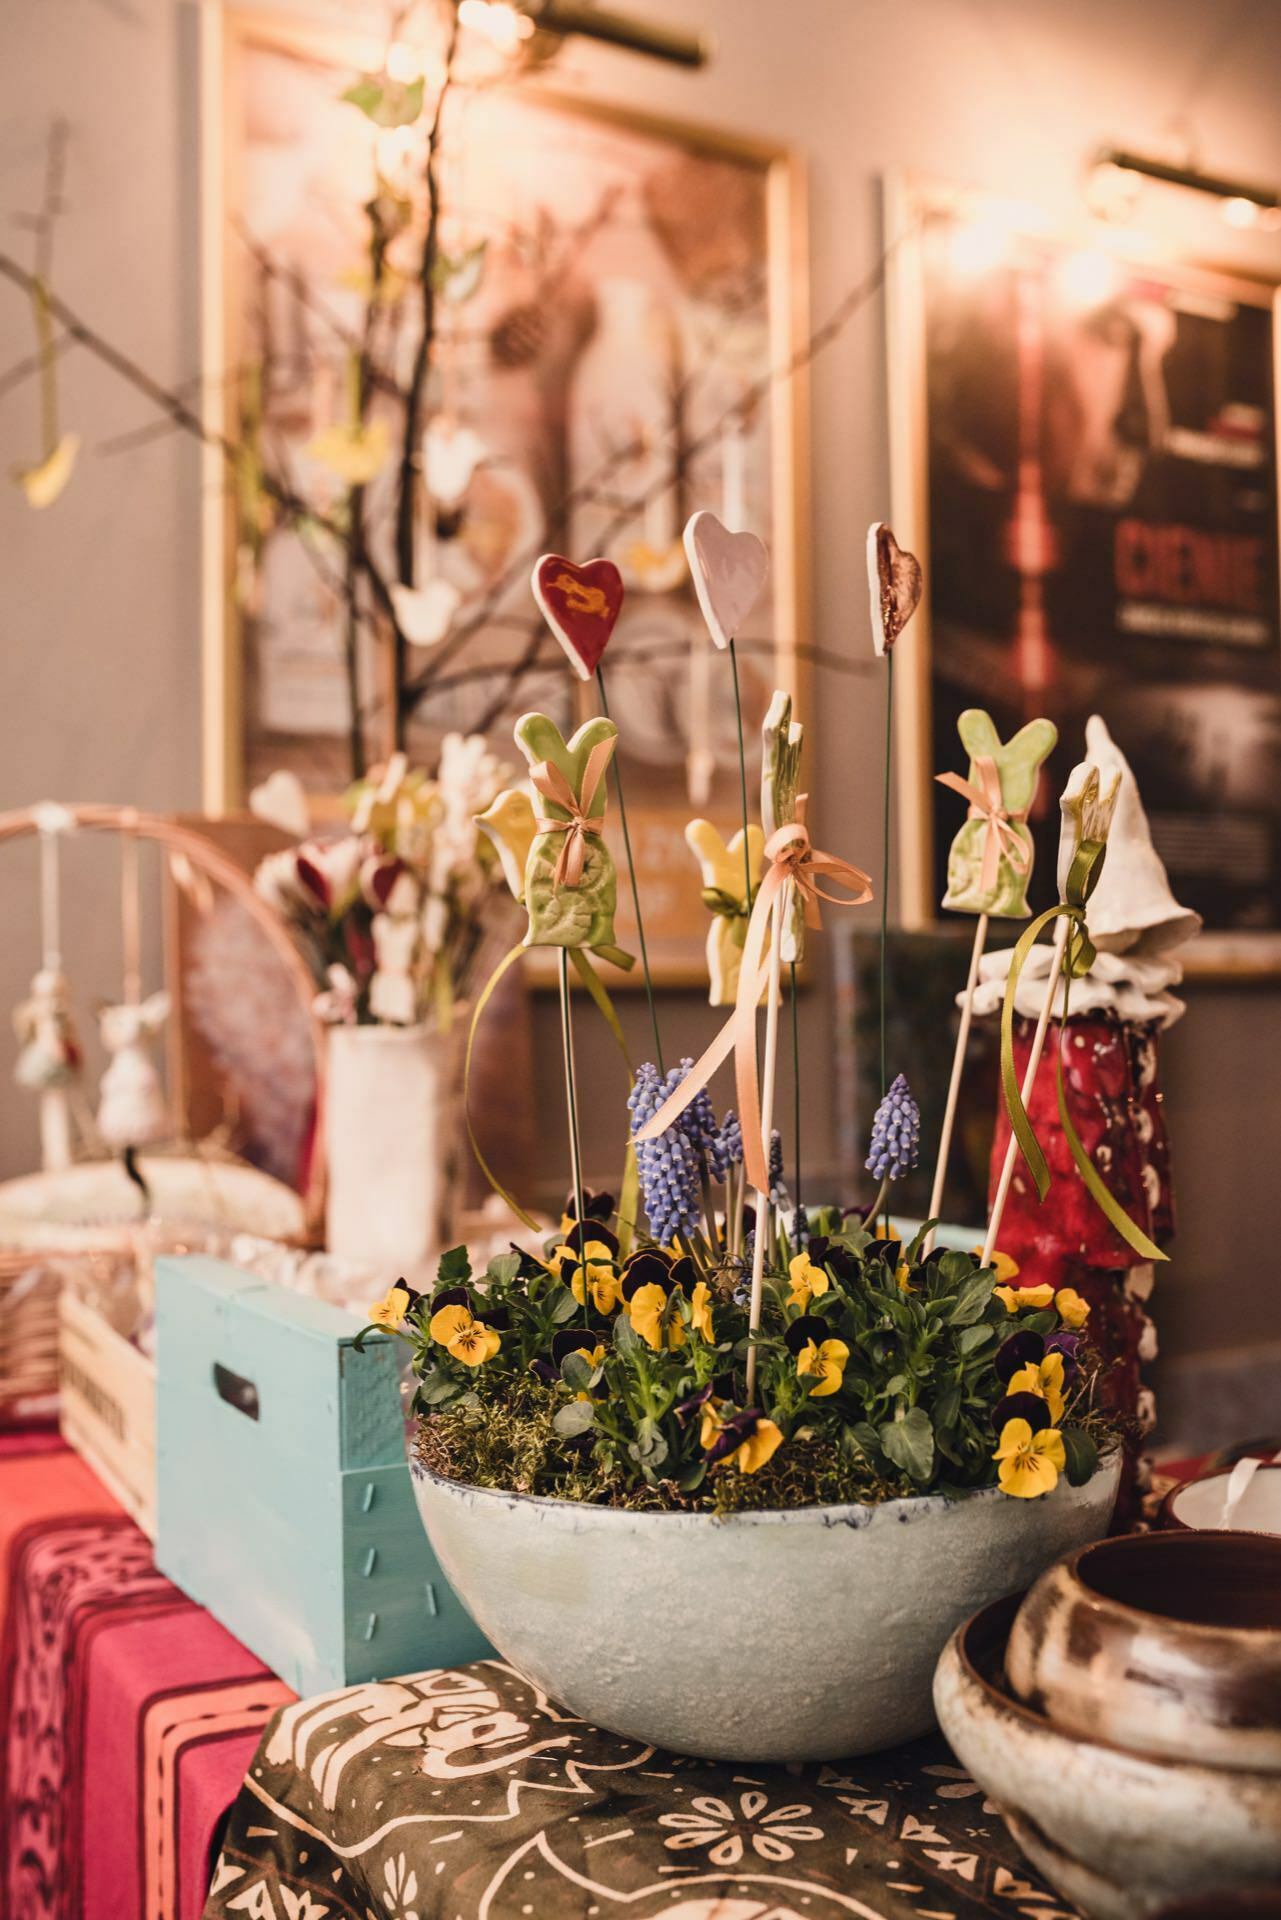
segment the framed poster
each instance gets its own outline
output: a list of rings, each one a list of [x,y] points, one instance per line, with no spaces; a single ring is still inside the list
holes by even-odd
[[[1084,749],[1084,720],[1098,710],[1132,764],[1176,898],[1203,915],[1206,931],[1188,952],[1189,972],[1243,975],[1281,972],[1281,580],[1278,569],[1276,288],[1250,280],[1126,255],[1124,228],[1058,236],[1001,201],[898,182],[887,194],[888,232],[904,236],[894,257],[890,330],[895,527],[926,565],[926,620],[903,657],[909,697],[902,702],[903,905],[910,926],[935,920],[958,803],[931,775],[959,763],[956,717],[968,705],[990,708],[1003,737],[1036,713],[1054,719],[1061,739],[1041,787],[1032,907],[1049,905],[1058,830],[1056,796]]]
[[[687,514],[705,504],[769,542],[772,581],[740,643],[748,730],[754,739],[774,685],[796,688],[801,599],[803,381],[780,377],[803,333],[800,175],[780,150],[560,97],[527,78],[469,84],[464,63],[444,105],[433,171],[438,253],[419,445],[403,443],[424,314],[419,270],[429,209],[424,166],[432,99],[414,124],[379,128],[352,98],[373,71],[433,71],[422,50],[381,47],[232,10],[224,15],[210,115],[218,132],[206,212],[206,266],[218,294],[211,310],[211,369],[227,369],[221,395],[225,430],[243,451],[224,511],[210,513],[207,805],[231,807],[278,766],[294,769],[314,792],[334,794],[399,744],[430,769],[444,732],[481,730],[515,763],[510,726],[519,712],[542,707],[566,730],[592,710],[596,691],[576,684],[534,609],[528,583],[533,560],[546,549],[614,558],[627,580],[627,602],[610,648],[608,680],[652,960],[664,980],[701,979],[706,916],[682,829],[699,812],[731,832],[738,818],[734,711],[694,602],[680,539]],[[350,419],[356,381],[362,446],[390,446],[390,457],[355,488],[325,469],[326,438]],[[371,195],[382,200],[385,245],[371,295]],[[341,534],[355,510],[362,518],[356,595]],[[325,503],[323,517],[279,511],[282,476],[287,491]],[[629,888],[621,887],[619,937],[635,951]],[[401,597],[407,537],[415,595]]]

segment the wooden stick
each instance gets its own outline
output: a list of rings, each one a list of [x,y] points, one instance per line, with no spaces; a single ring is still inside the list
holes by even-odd
[[[123,998],[126,1005],[137,1006],[141,999],[141,915],[138,835],[133,824],[134,818],[131,810],[121,835],[121,901],[123,968]]]
[[[579,1230],[580,1266],[584,1281],[584,1311],[589,1313],[590,1299],[586,1282],[586,1231],[573,1038],[569,996],[568,967],[568,950],[563,946],[558,949],[559,963],[559,990],[570,1152],[576,1214]]]
[[[646,941],[636,870],[631,842],[621,773],[616,752],[612,764],[613,774],[640,948],[644,982],[655,1047],[655,1060],[660,1076],[665,1076],[665,1070],[655,996]],[[595,675],[603,715],[607,720],[610,716],[603,673],[598,664]]]
[[[57,831],[41,828],[39,832],[41,913],[42,969],[60,974],[62,967],[60,921],[59,835]]]
[[[927,1219],[939,1219],[943,1203],[950,1147],[973,1014],[973,1001],[979,962],[985,946],[989,921],[988,913],[982,913],[977,921],[951,1074]],[[934,1247],[935,1231],[932,1227],[922,1250],[927,1255]]]
[[[1031,1098],[1050,1019],[1059,984],[1064,953],[1072,921],[1064,915],[1058,922],[1046,995],[1037,1024],[1021,1091],[1025,1107]],[[988,1266],[994,1250],[1019,1148],[1017,1138],[1011,1133],[981,1256],[981,1265]]]
[[[770,956],[761,1098],[762,1148],[768,1170],[770,1154],[777,1059],[778,1017],[780,999],[782,934],[791,908],[792,883],[787,881],[770,909]],[[756,1214],[748,1331],[755,1333],[760,1328],[764,1267],[770,1208],[768,1192],[757,1190],[755,1196]],[[756,1348],[749,1346],[746,1365],[746,1391],[749,1404],[755,1394]]]

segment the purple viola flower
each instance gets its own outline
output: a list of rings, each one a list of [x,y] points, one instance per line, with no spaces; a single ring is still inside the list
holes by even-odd
[[[733,1452],[754,1434],[766,1416],[760,1409],[751,1409],[732,1414],[724,1420],[716,1437],[706,1454],[708,1465],[714,1464]]]
[[[919,1155],[920,1113],[905,1078],[901,1073],[895,1079],[877,1109],[874,1118],[866,1167],[878,1180],[895,1180],[916,1167]]]
[[[1007,1394],[997,1405],[993,1413],[993,1426],[999,1437],[1007,1422],[1018,1418],[1025,1419],[1034,1434],[1050,1426],[1050,1413],[1046,1400],[1038,1394],[1021,1391],[1013,1394]]]
[[[998,1350],[995,1359],[995,1370],[1001,1382],[1006,1383],[1023,1367],[1030,1364],[1039,1364],[1044,1357],[1046,1350],[1046,1344],[1042,1336],[1032,1331],[1025,1330],[1016,1333],[1007,1338]]]
[[[769,1187],[768,1197],[774,1208],[784,1211],[790,1210],[791,1200],[786,1186],[781,1133],[776,1129],[771,1132],[768,1169]]]

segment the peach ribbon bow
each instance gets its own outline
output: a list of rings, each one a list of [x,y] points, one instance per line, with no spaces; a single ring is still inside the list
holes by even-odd
[[[748,923],[734,1009],[722,1030],[679,1085],[636,1136],[639,1141],[650,1141],[669,1128],[707,1083],[732,1050],[735,1056],[736,1089],[747,1179],[757,1192],[769,1191],[767,1152],[763,1144],[757,1047],[757,1009],[770,980],[766,947],[771,914],[776,902],[785,906],[785,889],[792,884],[803,900],[806,925],[821,926],[820,900],[845,907],[868,903],[873,898],[872,879],[857,866],[814,848],[803,819],[804,795],[797,800],[798,819],[778,828],[764,846],[766,868]],[[848,891],[835,894],[822,884],[819,875]]]
[[[1000,777],[994,759],[986,755],[976,755],[974,761],[978,785],[951,771],[935,775],[937,781],[962,795],[969,802],[968,819],[983,819],[986,823],[980,885],[983,894],[991,893],[996,883],[1000,856],[1003,852],[1018,874],[1026,874],[1030,863],[1030,851],[1014,829],[1014,824],[1026,821],[1028,809],[1010,810],[1003,805]]]
[[[533,765],[530,772],[531,783],[544,798],[565,810],[566,818],[537,816],[535,824],[540,833],[560,833],[565,835],[553,874],[554,884],[576,888],[581,881],[586,853],[586,835],[601,835],[604,823],[603,812],[589,816],[563,774],[552,762],[544,760]],[[594,795],[602,782],[616,745],[616,736],[599,741],[591,750],[587,758],[582,784],[582,796]]]

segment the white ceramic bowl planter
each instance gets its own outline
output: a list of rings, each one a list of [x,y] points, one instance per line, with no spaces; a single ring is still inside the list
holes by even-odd
[[[1051,1495],[1024,1502],[989,1488],[957,1499],[934,1495],[883,1503],[740,1513],[730,1517],[634,1512],[468,1487],[415,1469],[414,1484],[421,1515],[440,1563],[464,1604],[503,1656],[572,1712],[615,1733],[696,1756],[752,1763],[833,1760],[917,1737],[934,1723],[930,1684],[939,1654],[955,1627],[987,1602],[1030,1584],[1053,1559],[1105,1533],[1120,1477],[1120,1455],[1112,1454],[1083,1488],[1061,1482]]]

